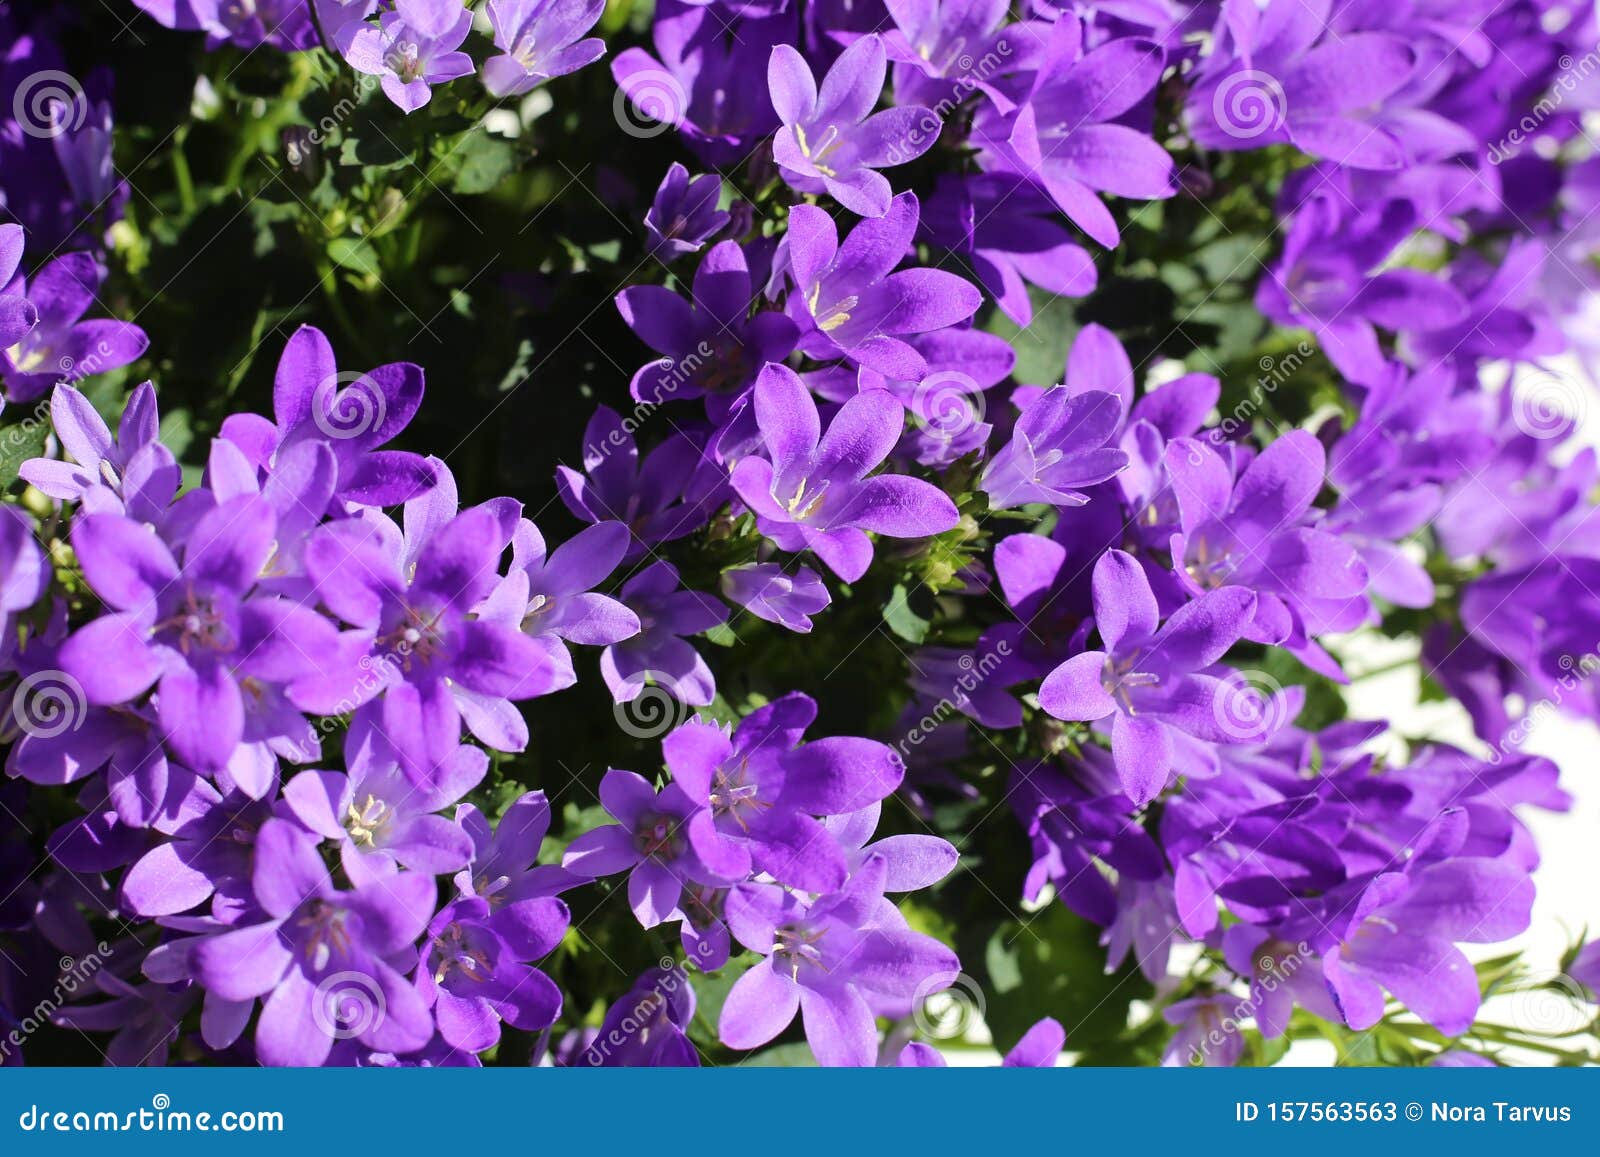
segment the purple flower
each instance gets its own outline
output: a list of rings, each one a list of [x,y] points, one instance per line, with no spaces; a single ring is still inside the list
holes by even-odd
[[[248,51],[264,43],[287,51],[308,48],[315,42],[316,33],[304,0],[253,0],[248,5],[230,0],[134,0],[135,4],[167,28],[205,31],[210,49],[227,42]]]
[[[23,255],[25,238],[21,227],[14,224],[0,224],[0,349],[8,349],[22,340],[38,321],[38,311],[24,295],[22,282],[15,277]]]
[[[374,506],[389,506],[407,502],[431,489],[438,482],[438,467],[412,452],[379,450],[407,426],[423,401],[424,383],[422,368],[410,363],[391,363],[360,374],[338,370],[330,343],[320,330],[302,325],[286,344],[274,376],[274,422],[253,414],[234,414],[223,422],[220,436],[236,445],[249,463],[269,474],[285,452],[306,441],[322,442],[332,450],[337,464],[336,495],[342,502]]]
[[[126,402],[115,438],[89,401],[71,385],[57,384],[51,396],[51,424],[69,460],[33,459],[23,463],[18,472],[25,480],[53,499],[80,503],[88,513],[128,513],[139,521],[155,522],[172,502],[181,481],[178,464],[170,451],[158,441],[159,426],[154,387],[148,381],[135,389]]]
[[[1403,871],[1382,873],[1359,887],[1335,945],[1326,953],[1324,969],[1329,986],[1347,1024],[1358,1030],[1369,1028],[1383,1018],[1385,989],[1411,1011],[1450,1037],[1462,1034],[1471,1026],[1481,1001],[1476,972],[1455,942],[1491,943],[1517,935],[1527,928],[1535,887],[1526,872],[1514,864],[1474,857],[1464,857],[1418,866],[1415,859]]]
[[[1027,327],[1035,316],[1027,286],[1034,285],[1055,296],[1083,297],[1095,289],[1098,272],[1087,252],[1073,240],[1071,232],[1058,220],[1055,206],[1032,186],[1012,176],[998,173],[962,177],[943,175],[922,212],[922,224],[937,244],[963,255],[1002,311],[1020,327]]]
[[[378,27],[364,22],[347,25],[337,37],[339,49],[348,64],[362,74],[380,77],[383,91],[400,110],[410,113],[427,104],[432,94],[430,86],[471,74],[475,68],[469,55],[458,50],[472,27],[472,13],[457,0],[394,0],[394,8],[380,14]]]
[[[1078,393],[1064,386],[1042,392],[1025,407],[1014,428],[1009,442],[992,456],[980,482],[994,510],[1041,502],[1059,506],[1079,506],[1089,501],[1082,491],[1112,477],[1128,465],[1129,455],[1111,444],[1118,438],[1123,419],[1123,403],[1115,395],[1096,390]]]
[[[767,457],[745,457],[734,468],[731,481],[740,498],[756,513],[760,530],[787,551],[811,550],[845,582],[856,582],[869,568],[873,552],[867,530],[899,539],[936,535],[957,525],[960,518],[952,500],[932,484],[900,474],[867,475],[887,458],[899,440],[904,418],[902,407],[885,391],[866,391],[845,402],[823,433],[815,401],[793,370],[773,363],[763,370],[753,393],[756,418]]]
[[[510,702],[546,693],[554,687],[556,673],[545,648],[510,625],[473,616],[497,583],[499,559],[511,534],[501,516],[482,505],[447,518],[421,540],[405,570],[400,557],[366,519],[343,520],[321,527],[306,544],[305,562],[319,598],[337,617],[354,627],[362,672],[353,678],[329,678],[301,692],[321,710],[358,709],[354,726],[373,726],[392,747],[409,772],[420,775],[455,752],[463,725],[500,751],[521,751],[527,742],[526,725]]]
[[[628,48],[612,61],[612,74],[634,109],[650,120],[674,127],[705,165],[736,165],[779,124],[768,95],[765,66],[775,44],[794,42],[797,22],[795,10],[765,18],[742,15],[730,18],[714,5],[697,5],[678,0],[660,0],[655,10],[652,34],[656,57],[641,48]],[[648,128],[640,127],[640,135],[651,135]]]
[[[958,103],[975,90],[998,96],[990,81],[998,78],[1001,61],[1016,60],[1017,48],[1038,33],[1029,25],[1008,25],[1009,5],[1003,0],[887,0],[886,6],[896,28],[884,33],[884,43],[894,63],[894,95],[896,103],[948,107]],[[1015,33],[1023,29],[1015,44],[1008,43],[1007,32]]]
[[[265,822],[257,835],[252,889],[263,919],[209,937],[194,947],[190,957],[196,978],[210,993],[237,1003],[265,999],[254,1039],[262,1064],[315,1067],[326,1059],[336,1037],[353,1036],[376,1051],[402,1053],[422,1049],[434,1035],[434,1021],[425,1002],[389,961],[412,949],[432,917],[436,891],[431,876],[402,871],[345,892],[336,890],[316,851],[316,839],[284,819]]]
[[[9,292],[26,297],[36,312],[37,323],[10,346],[0,349],[0,371],[9,401],[29,401],[42,395],[56,382],[70,382],[125,366],[141,356],[149,343],[143,331],[131,323],[107,319],[80,320],[95,301],[106,271],[88,254],[72,253],[47,263],[28,284],[19,279],[13,282]],[[12,306],[10,324],[14,328],[26,315]]]
[[[179,562],[149,527],[115,514],[90,515],[74,521],[71,540],[90,586],[112,610],[78,630],[61,646],[61,667],[77,679],[90,703],[107,706],[128,703],[159,682],[157,705],[166,740],[185,764],[208,773],[224,768],[246,735],[246,695],[256,696],[258,686],[283,685],[308,671],[310,657],[327,656],[338,646],[334,627],[308,607],[253,591],[272,550],[275,521],[264,501],[247,497],[217,505],[197,521]],[[286,727],[305,726],[292,707],[282,703]]]
[[[541,644],[554,670],[555,691],[576,682],[567,642],[603,647],[630,638],[640,631],[639,617],[618,599],[593,592],[620,564],[630,544],[627,528],[617,522],[596,522],[548,554],[543,537],[532,522],[522,519],[512,540],[513,560],[509,572],[479,609],[479,618],[511,624]]]
[[[773,143],[774,159],[788,185],[803,193],[827,193],[846,208],[864,217],[881,217],[889,208],[893,194],[888,180],[874,170],[911,161],[933,146],[942,123],[929,108],[901,106],[874,113],[886,77],[887,63],[882,39],[870,34],[853,42],[832,65],[819,88],[804,57],[788,44],[774,47],[767,72],[772,104],[783,123]]]
[[[689,436],[675,432],[641,460],[631,426],[609,407],[599,406],[584,431],[583,473],[565,466],[557,468],[557,489],[565,505],[580,520],[592,523],[618,521],[626,525],[633,536],[625,560],[637,560],[650,547],[685,537],[699,530],[723,498],[726,472]]]
[[[475,896],[487,901],[492,913],[513,909],[522,902],[551,896],[577,885],[580,879],[559,866],[538,864],[540,848],[550,824],[550,806],[543,792],[537,791],[518,796],[492,828],[488,820],[473,804],[463,804],[457,809],[455,820],[473,842],[472,860],[466,869],[454,878],[460,894]]]
[[[695,1015],[696,999],[687,974],[681,967],[654,968],[641,975],[632,988],[612,1005],[594,1039],[574,1063],[594,1067],[700,1067],[699,1053],[684,1031]]]
[[[720,586],[725,597],[760,618],[799,633],[810,633],[813,625],[809,616],[828,608],[831,597],[821,579],[809,568],[801,566],[792,574],[786,573],[779,564],[761,563],[728,569],[723,573]]]
[[[759,311],[749,317],[750,307],[760,296],[753,293],[746,255],[737,243],[725,240],[712,248],[696,269],[691,302],[658,285],[631,286],[618,294],[615,302],[625,322],[645,343],[665,357],[636,371],[630,386],[634,398],[651,406],[675,399],[711,398],[710,415],[714,421],[725,419],[732,402],[750,386],[763,364],[782,361],[794,349],[799,333],[791,318],[774,311]]]
[[[1181,512],[1181,529],[1172,539],[1171,552],[1180,580],[1194,593],[1228,585],[1246,587],[1258,595],[1254,616],[1245,633],[1253,641],[1280,644],[1322,673],[1339,678],[1339,669],[1307,635],[1355,628],[1365,617],[1364,605],[1354,600],[1367,589],[1368,572],[1359,552],[1342,538],[1308,524],[1317,516],[1313,504],[1325,480],[1325,450],[1312,433],[1295,429],[1274,440],[1234,481],[1230,467],[1207,443],[1182,437],[1168,444],[1165,459]]]
[[[1400,168],[1406,160],[1404,147],[1380,120],[1384,103],[1406,84],[1422,55],[1401,37],[1377,32],[1333,32],[1322,38],[1328,8],[1298,5],[1292,0],[1275,0],[1261,9],[1240,7],[1230,11],[1227,21],[1232,55],[1213,55],[1187,99],[1189,128],[1199,146],[1217,149],[1259,149],[1283,141],[1336,163],[1357,168],[1387,170]]]
[[[1396,198],[1354,209],[1343,195],[1335,191],[1313,194],[1290,216],[1281,256],[1258,285],[1255,305],[1269,319],[1284,325],[1301,325],[1313,330],[1334,366],[1353,383],[1377,386],[1388,373],[1375,328],[1425,331],[1456,326],[1465,319],[1471,307],[1454,287],[1418,269],[1381,268],[1395,248],[1421,225],[1412,202]]]
[[[1113,39],[1086,50],[1082,22],[1071,17],[1054,22],[1030,88],[1016,112],[1003,112],[992,104],[982,107],[974,123],[974,140],[984,148],[979,160],[987,171],[1021,174],[1038,183],[1071,220],[1102,245],[1115,248],[1120,238],[1116,222],[1097,193],[1140,199],[1162,199],[1176,192],[1173,159],[1149,134],[1124,123],[1138,106],[1145,105],[1164,71],[1165,53],[1157,43],[1133,38]],[[1147,124],[1151,115],[1145,111],[1140,118]]]
[[[597,23],[604,11],[605,0],[490,0],[486,8],[499,54],[483,62],[482,75],[485,88],[496,97],[519,95],[550,79],[569,74],[597,60],[605,53],[605,43],[598,38],[579,39]]]
[[[1222,587],[1178,608],[1162,626],[1155,596],[1142,566],[1126,552],[1111,550],[1097,562],[1093,576],[1095,621],[1105,650],[1088,650],[1066,661],[1045,679],[1039,691],[1039,705],[1056,719],[1099,720],[1110,716],[1112,750],[1124,791],[1137,805],[1147,802],[1165,788],[1175,760],[1173,730],[1202,739],[1224,742],[1245,740],[1246,721],[1235,721],[1231,703],[1245,692],[1206,672],[1240,637],[1255,607],[1255,596],[1242,587]]]
[[[703,861],[690,842],[687,824],[703,810],[678,784],[669,784],[658,793],[647,781],[633,772],[611,769],[600,782],[600,799],[607,812],[618,823],[599,826],[579,836],[570,844],[561,864],[568,871],[593,879],[627,870],[629,903],[640,924],[648,928],[682,915],[679,908],[684,888],[692,883],[713,884],[723,882]]]
[[[933,938],[907,928],[897,909],[883,898],[884,865],[873,858],[839,892],[808,901],[797,894],[767,885],[740,885],[728,897],[728,922],[736,939],[765,958],[741,976],[730,991],[719,1018],[719,1034],[724,1044],[737,1049],[756,1049],[783,1031],[799,1011],[808,1043],[819,1064],[827,1066],[873,1066],[879,1049],[872,1001],[909,1001],[946,987],[960,971],[956,955]]]
[[[918,221],[918,202],[911,193],[897,195],[882,216],[859,222],[841,245],[833,218],[816,206],[795,205],[790,213],[784,245],[794,289],[787,298],[787,311],[806,331],[801,344],[802,352],[822,361],[843,357],[896,379],[919,380],[927,373],[927,362],[905,338],[960,324],[972,316],[983,299],[977,289],[959,276],[941,270],[918,268],[894,272],[909,251]]]
[[[690,706],[705,706],[715,697],[715,681],[710,668],[685,638],[708,630],[727,621],[728,609],[710,594],[680,589],[678,572],[669,562],[659,561],[636,573],[620,590],[620,601],[638,617],[640,632],[607,646],[600,656],[601,675],[619,705],[637,699],[651,680],[660,685],[675,699]]]
[[[754,868],[787,885],[818,893],[834,891],[844,884],[848,871],[848,855],[816,817],[854,813],[889,796],[904,774],[892,748],[865,738],[833,737],[801,744],[803,733],[817,715],[815,702],[795,692],[750,714],[730,735],[715,724],[693,721],[675,729],[662,743],[668,769],[688,800],[706,810],[688,818],[688,841],[717,880],[744,880]]]
[[[707,243],[729,226],[731,214],[717,208],[723,181],[715,172],[691,178],[683,164],[672,162],[644,218],[648,252],[665,265],[689,253],[697,252]]]
[[[502,1022],[531,1033],[549,1028],[561,1016],[562,993],[545,973],[527,963],[548,955],[561,941],[571,920],[566,904],[555,898],[531,899],[496,913],[483,898],[467,897],[448,903],[428,925],[415,982],[417,994],[431,1010],[445,1044],[469,1053],[478,1053],[499,1044]]]
[[[1046,1017],[1035,1023],[1001,1060],[1001,1067],[1055,1067],[1065,1043],[1065,1030],[1055,1018]],[[935,1047],[921,1042],[911,1042],[902,1050],[896,1063],[898,1067],[948,1067],[944,1057]]]
[[[420,781],[403,773],[398,765],[361,752],[352,762],[350,773],[305,770],[285,785],[282,798],[299,822],[315,834],[338,844],[346,874],[353,880],[383,874],[394,864],[436,876],[465,868],[473,855],[473,841],[463,829],[437,813],[457,801],[481,781],[488,767],[488,755],[476,748],[463,746]],[[375,867],[361,862],[366,856],[380,862]]]
[[[1178,1028],[1168,1042],[1162,1061],[1163,1066],[1230,1067],[1236,1065],[1243,1054],[1245,1041],[1242,1027],[1238,1022],[1243,1002],[1239,998],[1221,993],[1190,998],[1171,1005],[1163,1010],[1163,1019]]]

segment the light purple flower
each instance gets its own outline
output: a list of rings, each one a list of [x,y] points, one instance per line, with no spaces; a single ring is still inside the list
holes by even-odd
[[[758,617],[799,633],[810,633],[813,625],[809,616],[827,608],[832,600],[824,583],[812,569],[802,566],[791,575],[776,563],[761,563],[732,568],[723,573],[720,586],[724,596]]]
[[[900,474],[867,475],[887,458],[898,442],[904,421],[903,408],[885,391],[866,391],[845,402],[824,433],[815,401],[793,370],[773,363],[762,370],[753,399],[766,457],[745,457],[733,468],[732,483],[739,496],[756,514],[760,530],[787,551],[811,550],[843,580],[854,583],[868,570],[873,553],[867,530],[899,539],[931,536],[953,528],[960,519],[953,501],[932,484]]]
[[[887,60],[882,40],[874,34],[856,40],[833,63],[819,88],[806,59],[790,45],[780,44],[773,49],[767,75],[773,105],[783,123],[773,143],[774,159],[788,184],[802,193],[827,193],[846,208],[864,217],[881,217],[889,208],[893,194],[889,181],[875,170],[909,162],[933,146],[943,124],[931,109],[905,105],[874,113],[886,78]]]
[[[428,103],[432,96],[431,86],[471,74],[475,68],[469,55],[458,50],[472,27],[472,13],[457,0],[394,0],[394,9],[381,13],[377,27],[364,22],[347,26],[338,35],[338,48],[348,64],[358,72],[379,77],[384,93],[403,111],[410,114]]]
[[[496,45],[502,53],[485,61],[482,70],[483,83],[492,96],[503,97],[523,94],[548,80],[574,72],[604,55],[605,43],[598,38],[579,39],[596,24],[605,10],[605,0],[489,0],[486,9]]]

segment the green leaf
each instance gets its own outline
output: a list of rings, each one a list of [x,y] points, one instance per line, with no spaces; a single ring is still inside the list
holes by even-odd
[[[1081,1050],[1113,1039],[1125,1031],[1130,1002],[1149,996],[1152,987],[1130,962],[1108,975],[1105,971],[1105,950],[1099,944],[1100,929],[1056,902],[1031,917],[1003,922],[990,936],[982,954],[985,974],[981,986],[985,1003],[984,1016],[999,1048],[1009,1048],[1041,1017],[1052,1016],[1066,1029],[1071,1048]]]
[[[908,593],[903,584],[897,584],[894,588],[890,599],[883,612],[883,618],[895,634],[913,644],[922,644],[929,634],[930,622],[911,608]]]
[[[21,464],[27,460],[44,454],[50,429],[49,423],[41,418],[31,417],[24,421],[0,428],[0,489],[8,490],[19,481],[19,471]]]
[[[514,170],[516,161],[514,149],[507,140],[480,132],[474,132],[463,140],[453,158],[457,168],[451,186],[455,192],[466,195],[484,194],[491,191]]]
[[[816,1067],[816,1060],[807,1044],[795,1042],[770,1048],[742,1062],[744,1067]]]
[[[360,238],[340,237],[328,243],[327,250],[330,259],[340,266],[368,276],[377,276],[380,266],[376,252],[366,240]]]

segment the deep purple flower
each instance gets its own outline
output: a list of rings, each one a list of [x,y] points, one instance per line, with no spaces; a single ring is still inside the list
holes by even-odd
[[[679,257],[698,251],[729,226],[731,213],[717,208],[722,186],[720,174],[709,173],[690,178],[688,171],[682,164],[673,161],[644,218],[648,253],[666,265]]]
[[[481,70],[485,88],[496,97],[520,95],[553,78],[569,74],[602,57],[606,45],[597,36],[579,40],[597,23],[605,9],[604,0],[490,0],[486,7],[495,43],[502,53],[485,61]]]
[[[1028,327],[1035,314],[1027,286],[1034,285],[1056,296],[1083,297],[1095,289],[1098,273],[1090,257],[1060,220],[1049,199],[1021,179],[1000,172],[962,177],[944,174],[923,209],[922,224],[937,244],[964,256],[1000,309],[1019,326]]]
[[[781,44],[773,49],[767,72],[772,103],[783,123],[773,143],[774,159],[788,184],[802,193],[827,193],[846,208],[864,217],[881,217],[889,208],[893,194],[889,181],[875,170],[911,161],[933,147],[942,124],[931,109],[904,105],[874,113],[888,69],[882,39],[872,34],[856,40],[833,63],[819,88],[806,59],[791,46]]]
[[[158,709],[167,742],[187,765],[209,773],[225,766],[246,736],[245,695],[255,695],[257,685],[282,685],[306,673],[320,657],[330,656],[338,646],[333,625],[308,607],[253,591],[272,550],[275,520],[261,499],[243,498],[218,505],[198,520],[179,561],[149,527],[115,514],[90,515],[74,521],[71,540],[91,587],[112,610],[78,630],[61,648],[61,667],[77,679],[90,703],[109,706],[130,702],[159,682]],[[284,704],[290,725],[299,720],[296,711]]]
[[[724,420],[730,404],[750,386],[763,365],[784,360],[798,341],[798,331],[791,318],[772,310],[749,312],[760,295],[754,294],[745,252],[736,242],[724,240],[709,251],[694,274],[691,302],[660,286],[646,285],[627,287],[616,296],[617,309],[632,330],[663,359],[649,363],[636,372],[630,386],[634,399],[649,405],[708,396],[712,420]]]
[[[166,27],[182,30],[204,30],[207,34],[208,46],[212,48],[228,42],[246,51],[265,43],[285,51],[309,48],[315,42],[316,34],[305,0],[255,0],[245,5],[231,0],[134,0],[136,5]]]
[[[687,973],[680,967],[655,967],[640,976],[631,989],[612,1005],[592,1042],[574,1063],[578,1065],[597,1067],[700,1067],[699,1053],[684,1031],[695,1015],[696,998]]]
[[[854,583],[867,571],[873,556],[867,531],[900,538],[928,537],[953,528],[960,518],[952,500],[932,484],[908,476],[889,474],[867,475],[889,456],[900,436],[904,418],[900,405],[884,391],[866,391],[844,403],[824,434],[815,401],[795,372],[775,363],[763,369],[753,394],[756,416],[767,457],[745,457],[734,468],[731,481],[740,498],[756,513],[760,530],[787,551],[811,550],[843,580]]]
[[[415,981],[416,991],[432,1011],[443,1040],[454,1048],[475,1054],[499,1044],[502,1022],[531,1033],[549,1028],[561,1016],[562,993],[545,973],[527,963],[548,955],[562,940],[571,919],[566,905],[557,898],[532,899],[497,913],[480,897],[467,897],[448,903],[428,925]]]
[[[675,699],[692,706],[707,706],[715,696],[715,680],[707,664],[686,639],[727,621],[728,609],[710,594],[680,589],[678,572],[671,564],[661,560],[639,571],[620,589],[620,601],[637,616],[641,628],[637,634],[608,645],[601,655],[601,673],[616,703],[628,703],[639,697],[651,680],[662,687]]]
[[[742,163],[752,148],[779,124],[768,94],[765,69],[773,46],[795,40],[797,20],[794,10],[768,17],[742,15],[730,18],[713,5],[697,5],[678,0],[661,0],[655,10],[652,33],[656,56],[640,48],[629,48],[612,60],[612,75],[634,110],[652,122],[675,128],[703,163],[712,167]],[[660,130],[630,122],[637,135],[648,136]]]
[[[580,520],[593,523],[615,521],[626,525],[633,537],[625,560],[637,560],[648,548],[688,536],[700,529],[725,494],[725,471],[689,436],[675,432],[641,460],[630,424],[609,407],[597,407],[585,430],[581,472],[565,466],[557,467],[557,489],[565,505]]]

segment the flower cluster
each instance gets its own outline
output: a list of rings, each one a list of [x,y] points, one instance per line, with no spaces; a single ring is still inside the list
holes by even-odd
[[[496,99],[524,94],[551,79],[571,73],[599,59],[606,47],[600,39],[586,36],[603,15],[604,0],[494,0],[484,6],[496,52],[477,63],[462,47],[473,27],[473,12],[460,0],[270,0],[246,4],[209,0],[134,0],[138,7],[168,28],[205,31],[210,47],[230,44],[248,51],[264,44],[289,52],[320,46],[337,53],[351,69],[378,82],[387,98],[408,114],[429,103],[434,86],[478,73],[484,88]]]
[[[1539,858],[1523,812],[1569,807],[1555,764],[1521,749],[1542,706],[1600,722],[1599,462],[1571,440],[1583,396],[1553,358],[1592,355],[1579,300],[1596,294],[1595,178],[1571,59],[1597,40],[1595,13],[1572,0],[1378,8],[1311,0],[1121,6],[658,0],[643,44],[613,57],[616,125],[634,137],[674,130],[686,154],[635,201],[638,251],[603,288],[636,352],[612,358],[577,448],[550,488],[577,532],[423,453],[424,373],[408,360],[343,372],[321,329],[294,330],[272,374],[271,418],[232,407],[207,440],[165,437],[151,383],[130,392],[115,433],[79,379],[139,362],[149,343],[133,322],[85,318],[108,272],[91,253],[57,256],[22,278],[23,231],[0,224],[0,373],[14,402],[48,396],[54,448],[20,466],[24,503],[0,510],[0,669],[16,722],[5,768],[54,806],[43,874],[0,839],[0,928],[51,961],[117,926],[112,967],[56,1023],[116,1033],[114,1055],[268,1063],[686,1065],[800,1044],[822,1065],[942,1064],[928,1007],[984,990],[1007,1065],[1055,1064],[1063,1050],[1174,1064],[1237,1064],[1315,1034],[1407,1061],[1485,1057],[1530,1038],[1479,1025],[1484,990],[1516,981],[1464,952],[1529,927]],[[591,2],[141,3],[162,22],[241,47],[338,56],[425,124],[433,86],[477,71],[493,97],[517,96],[600,57]],[[1339,688],[1360,676],[1362,639],[1405,643],[1432,687],[1465,708],[1474,742],[1408,741],[1384,722],[1349,719]],[[1132,982],[1149,1020],[1107,1031],[1049,975],[1088,961]],[[566,238],[576,282],[591,290],[602,247]],[[564,784],[524,775],[568,734]],[[603,737],[543,707],[600,706]],[[28,984],[0,973],[0,1014],[27,1007]],[[623,977],[597,983],[574,963],[593,950]],[[1595,985],[1593,944],[1568,965],[1577,984]],[[486,31],[498,53],[477,63],[464,46]],[[541,302],[554,257],[521,290]]]

